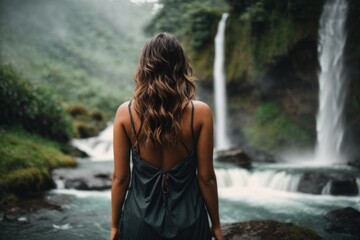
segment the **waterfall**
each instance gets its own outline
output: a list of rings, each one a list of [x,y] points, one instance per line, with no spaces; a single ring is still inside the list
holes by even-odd
[[[282,191],[292,192],[296,192],[302,175],[300,174],[294,174],[288,173],[284,171],[277,171],[271,170],[250,172],[244,169],[234,168],[230,169],[216,169],[215,171],[217,178],[218,188],[237,187],[244,187],[255,190],[253,189],[265,188]]]
[[[288,171],[288,168],[282,169],[259,169],[253,168],[251,171],[246,169],[236,167],[224,168],[216,167],[215,171],[217,179],[218,188],[221,190],[242,191],[251,191],[249,192],[260,191],[275,190],[281,192],[297,192],[301,181],[304,177],[304,172],[300,172]],[[96,161],[108,161],[113,159],[112,141],[113,124],[109,123],[106,129],[101,132],[99,136],[85,139],[74,139],[71,144],[88,153],[92,161],[93,167]],[[331,183],[332,179],[328,179],[320,194],[326,195],[330,194]],[[57,189],[64,190],[64,181],[57,179],[56,181]],[[101,169],[107,168],[105,162],[98,162],[96,169],[101,165]],[[360,177],[356,177],[356,183],[360,191]],[[315,180],[313,184],[318,184]]]
[[[226,82],[224,70],[224,45],[225,27],[226,19],[228,18],[228,14],[224,13],[219,23],[215,39],[215,50],[214,73],[214,81],[215,103],[215,111],[216,131],[216,135],[215,148],[218,150],[225,149],[229,149],[230,145],[227,135],[226,126],[227,128],[227,113],[226,94],[226,90],[225,86]]]
[[[87,153],[92,160],[112,160],[113,158],[113,124],[109,123],[107,127],[99,134],[99,136],[83,139],[76,139],[72,140],[72,145],[83,151]]]
[[[340,151],[344,133],[342,118],[346,93],[346,83],[344,75],[343,52],[346,40],[345,28],[345,24],[348,6],[346,0],[328,0],[324,7],[323,12],[320,18],[318,52],[321,69],[319,76],[319,108],[317,118],[317,141],[316,158],[318,162],[329,163],[338,163],[342,162],[343,158]]]

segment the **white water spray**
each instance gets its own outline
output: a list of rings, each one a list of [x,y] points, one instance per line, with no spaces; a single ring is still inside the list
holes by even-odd
[[[215,110],[216,132],[216,143],[215,148],[218,150],[227,149],[230,147],[230,143],[228,139],[226,130],[227,124],[227,114],[226,93],[225,82],[226,84],[224,69],[224,47],[225,25],[226,21],[228,17],[228,13],[224,13],[218,25],[217,33],[215,39],[215,50],[214,73],[214,81],[215,103]]]
[[[112,160],[113,158],[113,124],[108,122],[108,126],[97,136],[89,138],[83,139],[74,139],[72,140],[72,144],[79,149],[87,153],[91,159],[95,161],[104,160]]]
[[[316,161],[324,163],[341,163],[343,159],[340,150],[344,134],[343,123],[342,118],[346,93],[346,83],[344,75],[343,52],[346,40],[345,28],[345,24],[348,6],[346,0],[328,0],[324,6],[323,12],[320,19],[319,36],[318,52],[321,69],[319,76],[319,108],[317,118],[317,138]]]

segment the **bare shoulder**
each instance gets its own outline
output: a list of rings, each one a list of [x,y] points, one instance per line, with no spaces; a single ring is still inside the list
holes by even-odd
[[[193,100],[194,105],[195,109],[196,112],[203,113],[212,113],[212,111],[210,107],[207,103],[201,101],[195,100]]]
[[[129,101],[125,101],[127,102],[122,103],[118,108],[116,112],[116,113],[114,121],[116,123],[122,123],[126,122],[127,119],[129,114],[128,113],[128,109]]]
[[[212,111],[209,105],[204,102],[196,100],[193,101],[194,105],[196,118],[200,120],[212,120]]]

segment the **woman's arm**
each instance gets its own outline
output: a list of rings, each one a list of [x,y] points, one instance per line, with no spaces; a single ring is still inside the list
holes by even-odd
[[[125,130],[125,124],[128,123],[128,112],[127,107],[128,103],[126,102],[119,107],[116,114],[114,122],[113,137],[114,164],[114,168],[112,180],[111,199],[111,232],[110,239],[113,240],[118,239],[118,230],[120,214],[122,209],[125,198],[126,193],[128,189],[130,180],[130,145],[128,136]]]
[[[217,240],[222,240],[221,228],[220,223],[218,205],[218,198],[217,185],[216,178],[213,165],[213,121],[211,109],[204,103],[199,103],[199,101],[196,105],[196,115],[197,121],[195,122],[200,122],[200,128],[197,146],[198,175],[198,179],[200,190],[204,199],[211,220],[212,226],[212,230],[214,235]]]

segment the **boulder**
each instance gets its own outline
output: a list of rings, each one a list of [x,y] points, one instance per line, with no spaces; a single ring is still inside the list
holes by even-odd
[[[360,239],[360,211],[350,207],[345,208],[333,210],[329,212],[325,215],[325,219],[330,223],[326,229],[327,232],[332,233],[339,233],[350,234],[358,238],[355,239]]]
[[[348,164],[349,166],[360,169],[360,159],[356,159],[356,160],[349,161]]]
[[[300,180],[298,187],[298,191],[300,192],[314,194],[325,194],[336,195],[349,196],[353,196],[358,195],[359,191],[356,180],[356,177],[346,174],[332,173],[326,174],[324,173],[308,172],[303,174]]]
[[[70,144],[67,145],[63,146],[62,147],[62,151],[66,154],[70,155],[77,158],[87,158],[90,156],[87,153],[74,146]]]
[[[249,156],[252,161],[252,162],[269,163],[276,163],[275,156],[267,152],[249,146],[245,144],[242,144],[241,147],[245,153]]]
[[[87,190],[103,190],[110,189],[112,184],[111,173],[109,172],[97,170],[81,169],[57,169],[53,171],[53,176],[55,180],[62,180],[64,183],[64,187],[68,189]]]
[[[330,194],[333,195],[351,196],[355,196],[358,195],[359,191],[356,180],[355,178],[350,178],[346,179],[340,179],[331,181],[330,186]]]
[[[63,211],[63,208],[59,205],[55,203],[49,201],[46,196],[40,193],[36,193],[38,194],[29,195],[25,197],[17,199],[9,203],[5,206],[1,206],[0,211],[0,221],[18,223],[28,223],[35,219],[36,217],[30,215],[39,210],[44,209],[54,210],[59,211]]]
[[[86,190],[103,190],[110,189],[112,184],[111,180],[107,180],[101,179],[95,177],[89,176],[90,177],[75,179],[67,179],[65,182],[65,188],[69,189]]]
[[[228,162],[233,163],[243,168],[250,168],[251,166],[251,160],[250,158],[242,149],[238,148],[232,148],[228,150],[222,150],[217,152],[217,160],[221,162]]]
[[[300,226],[290,223],[283,223],[271,220],[255,220],[253,221],[241,222],[229,224],[222,226],[223,238],[225,240],[271,240],[288,239],[295,240],[300,239],[315,240],[322,239],[315,231],[311,229],[306,227]]]
[[[308,173],[304,173],[301,177],[298,187],[298,191],[300,192],[314,194],[321,194],[323,189],[330,180],[330,178],[324,174],[320,173],[310,172]]]

